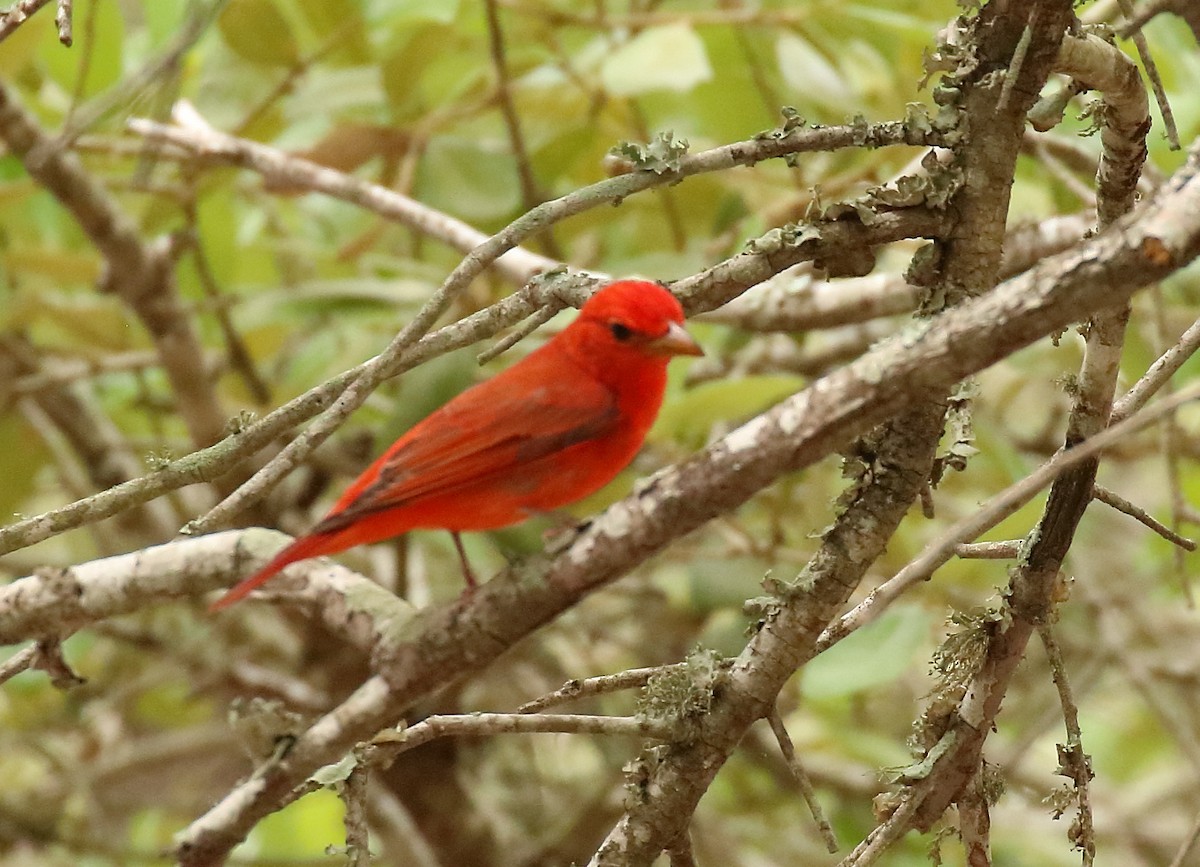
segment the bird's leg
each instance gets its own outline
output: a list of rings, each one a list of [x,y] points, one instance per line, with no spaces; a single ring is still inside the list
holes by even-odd
[[[462,543],[460,533],[456,531],[450,531],[457,552],[460,560],[463,576],[469,591],[473,591],[479,585],[468,560],[464,547]]]

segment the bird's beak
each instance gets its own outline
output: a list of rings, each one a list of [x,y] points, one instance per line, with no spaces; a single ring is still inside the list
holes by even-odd
[[[671,322],[666,333],[648,342],[645,346],[656,354],[671,356],[679,355],[700,356],[704,354],[700,346],[688,332],[679,323]]]

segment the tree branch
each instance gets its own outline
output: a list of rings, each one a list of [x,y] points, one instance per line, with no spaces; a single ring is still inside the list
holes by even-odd
[[[287,763],[237,788],[180,836],[177,853],[183,865],[213,864],[313,771],[394,721],[417,699],[488,664],[497,654],[574,603],[717,514],[730,511],[781,474],[807,466],[911,403],[943,394],[954,382],[1061,328],[1091,310],[1110,305],[1200,256],[1200,147],[1181,171],[1132,219],[1123,219],[1101,234],[984,295],[889,340],[738,429],[689,460],[654,477],[639,492],[607,509],[553,560],[535,560],[483,584],[471,597],[419,613],[379,658],[379,673],[299,739]],[[795,646],[796,618],[804,618],[803,591],[795,591],[745,651],[746,658],[770,663],[770,674],[781,684],[808,650]],[[739,683],[749,670],[744,660],[732,669],[739,715],[752,717],[774,699],[773,685],[749,680],[752,696],[743,697]],[[691,747],[690,757],[721,761],[720,744]],[[727,739],[731,730],[723,713],[710,724]]]
[[[53,194],[72,215],[105,259],[106,272],[101,281],[101,291],[113,291],[134,311],[151,336],[182,416],[196,446],[204,447],[224,437],[226,419],[205,366],[202,347],[178,295],[172,275],[172,263],[164,246],[143,243],[136,229],[103,188],[85,171],[78,159],[45,133],[0,81],[0,135],[33,178]]]

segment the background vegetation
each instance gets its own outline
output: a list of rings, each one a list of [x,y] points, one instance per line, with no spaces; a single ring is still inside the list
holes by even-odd
[[[377,706],[378,726],[339,730],[352,744],[398,722],[477,711],[508,712],[573,680],[679,663],[638,698],[646,674],[558,710],[623,718],[597,733],[504,734],[512,720],[452,721],[388,765],[370,751],[307,785],[306,743],[271,805],[246,807],[238,781],[366,684],[402,682],[397,613],[372,600],[367,621],[344,614],[363,603],[352,575],[318,568],[218,617],[203,604],[278,540],[239,533],[173,542],[166,560],[104,560],[84,593],[62,569],[171,542],[184,524],[199,533],[253,525],[302,532],[374,453],[435,406],[539,344],[567,312],[480,367],[474,358],[526,318],[578,302],[602,275],[644,275],[676,285],[708,357],[675,366],[668,402],[644,452],[619,482],[575,510],[582,518],[644,487],[635,481],[695,453],[897,334],[923,339],[910,321],[923,297],[923,319],[1082,242],[1095,222],[1097,162],[1120,107],[1097,111],[1086,81],[1053,67],[1063,3],[837,2],[638,0],[86,0],[54,4],[24,1],[0,20],[0,512],[11,525],[0,538],[0,636],[9,645],[0,709],[0,865],[218,863],[245,834],[237,864],[366,864],[365,839],[383,864],[516,865],[644,862],[598,846],[646,803],[693,741],[732,743],[712,785],[679,770],[703,794],[686,843],[665,838],[663,862],[735,865],[870,863],[1076,864],[1095,848],[1113,863],[1190,864],[1200,826],[1200,633],[1190,585],[1197,491],[1195,415],[1190,409],[1119,441],[1100,464],[1099,490],[1051,574],[1039,641],[1015,650],[1000,712],[964,787],[940,782],[949,809],[887,824],[923,783],[999,651],[1049,506],[1045,492],[981,528],[993,547],[954,548],[945,531],[1070,442],[1102,428],[1107,407],[1079,422],[1097,374],[1084,363],[1086,328],[1029,325],[1028,341],[994,339],[996,363],[953,392],[948,358],[915,368],[883,362],[872,376],[912,409],[930,400],[950,413],[934,465],[938,483],[888,507],[907,513],[893,535],[876,505],[878,554],[817,605],[829,544],[902,460],[888,451],[896,405],[832,436],[818,456],[777,463],[760,491],[737,508],[712,492],[713,521],[610,539],[632,552],[619,578],[509,641],[442,631],[468,662],[432,673],[413,703]],[[801,785],[766,720],[739,729],[724,667],[763,626],[811,612],[810,646],[826,624],[937,542],[960,554],[788,678],[773,701],[810,783]],[[1092,2],[1075,12],[1131,59],[1129,16],[1159,10],[1142,29],[1184,148],[1171,149],[1158,108],[1132,181],[1148,201],[1184,163],[1200,131],[1200,26],[1186,4]],[[1177,387],[1191,382],[1200,281],[1184,256],[1168,256],[1170,277],[1136,294],[1107,394],[1120,400],[1167,351]],[[447,534],[417,533],[337,558],[434,617],[452,618],[462,581]],[[236,493],[347,385],[344,377],[414,322],[435,336],[394,348],[363,406],[278,481]],[[541,569],[546,520],[466,540],[477,571]],[[1005,113],[1040,92],[1072,99],[1049,131],[1005,127]],[[471,250],[528,213],[521,246],[501,259]],[[736,167],[703,155],[737,141],[758,155]],[[801,791],[808,784],[839,845],[832,855]],[[858,846],[877,827],[910,832],[881,852]],[[684,479],[717,478],[716,459],[685,464]],[[1129,270],[1113,270],[1114,303],[1133,291]],[[1174,221],[1197,243],[1196,208]],[[989,201],[1007,235],[987,238]],[[1051,672],[1067,677],[1074,702],[1062,700]]]

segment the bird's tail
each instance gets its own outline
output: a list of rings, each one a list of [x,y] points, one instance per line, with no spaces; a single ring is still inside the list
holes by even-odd
[[[296,539],[281,551],[261,569],[240,582],[209,606],[209,612],[215,612],[225,608],[244,598],[252,591],[273,577],[290,564],[324,554],[342,550],[335,544],[331,544],[332,540],[330,536],[325,534],[309,534]]]

